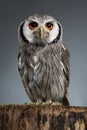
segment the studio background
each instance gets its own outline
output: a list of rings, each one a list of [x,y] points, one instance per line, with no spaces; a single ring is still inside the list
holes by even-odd
[[[30,102],[23,87],[22,82],[21,82],[17,67],[18,65],[17,57],[18,49],[19,45],[17,37],[17,32],[18,26],[22,20],[23,20],[27,17],[33,14],[39,13],[42,14],[47,14],[52,16],[59,20],[63,27],[63,38],[64,43],[70,51],[71,55],[70,61],[71,67],[70,81],[70,85],[69,96],[70,104],[73,105],[87,106],[87,1],[85,0],[71,0],[73,1],[68,0],[64,1],[64,0],[36,0],[25,0],[27,1],[21,0],[13,0],[15,1],[9,0],[7,1],[3,0],[0,4],[0,104],[22,104],[25,102]]]

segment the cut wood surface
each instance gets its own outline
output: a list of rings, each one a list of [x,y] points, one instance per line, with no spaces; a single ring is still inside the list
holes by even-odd
[[[69,107],[54,105],[36,105],[31,104],[27,105],[0,105],[0,130],[87,130],[87,107]]]

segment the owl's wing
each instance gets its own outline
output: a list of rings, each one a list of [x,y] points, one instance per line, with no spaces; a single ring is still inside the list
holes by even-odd
[[[21,79],[23,84],[28,96],[30,95],[29,89],[28,88],[28,84],[32,74],[28,73],[32,71],[29,71],[29,69],[31,70],[30,66],[29,68],[29,64],[28,56],[26,54],[25,47],[20,48],[22,47],[20,47],[18,53],[18,70],[20,74]],[[30,74],[30,75],[29,76],[29,74]]]
[[[69,83],[70,79],[70,63],[69,62],[70,54],[68,49],[64,47],[62,47],[62,49],[61,60],[64,66],[63,72],[65,76],[65,80],[66,78],[65,82],[66,94],[68,94]]]
[[[70,105],[67,97],[68,93],[69,86],[70,76],[70,65],[69,61],[70,55],[69,50],[63,46],[62,49],[62,51],[61,60],[64,66],[63,72],[65,77],[65,84],[64,82],[65,86],[65,95],[62,101],[63,105],[68,105],[69,106]]]

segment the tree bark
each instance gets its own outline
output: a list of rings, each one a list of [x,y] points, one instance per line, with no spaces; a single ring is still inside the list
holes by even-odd
[[[27,105],[0,105],[0,130],[87,130],[87,107],[69,107],[54,105],[38,105],[31,104]]]

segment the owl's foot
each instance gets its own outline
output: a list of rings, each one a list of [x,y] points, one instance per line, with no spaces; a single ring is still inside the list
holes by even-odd
[[[44,102],[42,102],[42,106],[43,105],[49,104],[47,105],[52,104],[52,100],[50,99],[49,99]]]
[[[33,102],[25,102],[24,105],[35,105],[35,103]]]
[[[59,102],[53,102],[52,105],[57,105],[61,106],[62,104]]]
[[[38,105],[42,104],[42,100],[41,99],[37,99],[36,105]]]

